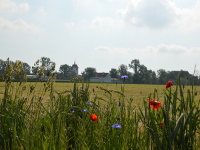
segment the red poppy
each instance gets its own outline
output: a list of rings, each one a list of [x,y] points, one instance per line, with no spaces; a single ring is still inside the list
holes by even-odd
[[[162,104],[160,104],[162,103],[154,100],[149,100],[148,98],[149,106],[151,107],[155,110],[159,110],[157,109],[160,108]]]
[[[170,81],[166,82],[166,89],[167,89],[175,84],[172,83],[172,82],[173,81]]]
[[[97,115],[93,114],[90,114],[90,119],[93,121],[98,121],[98,119]]]
[[[163,127],[164,125],[165,127],[164,122],[160,122],[160,126]]]

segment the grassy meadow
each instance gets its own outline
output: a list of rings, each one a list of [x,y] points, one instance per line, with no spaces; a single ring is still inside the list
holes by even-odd
[[[75,80],[74,83],[57,83],[50,79],[46,82],[16,82],[6,81],[0,83],[1,98],[0,109],[0,148],[4,150],[18,149],[23,150],[27,149],[31,150],[42,149],[46,150],[85,149],[120,149],[128,150],[131,149],[145,149],[149,150],[160,149],[172,150],[183,149],[200,149],[200,135],[199,87],[189,86],[183,87],[178,84],[166,89],[164,85],[146,85],[124,84],[88,83],[80,83]],[[156,101],[152,101],[148,102],[147,99],[153,100],[155,97]]]
[[[123,93],[126,99],[133,99],[136,104],[139,104],[144,100],[148,99],[149,97],[153,98],[153,96],[156,89],[157,91],[156,99],[162,102],[164,101],[165,87],[165,85],[161,85],[141,84],[125,84],[105,83],[88,83],[89,87],[88,91],[90,95],[91,100],[95,98],[95,96],[98,96],[106,99],[108,95],[107,94],[104,90],[100,89],[101,87],[108,90],[117,91],[122,92],[122,86],[124,89]],[[35,85],[34,94],[32,95],[39,96],[43,95],[43,98],[48,101],[50,99],[49,94],[49,92],[44,92],[45,82],[36,82],[38,83],[32,82],[26,82],[26,84],[22,85],[24,87],[23,94],[24,97],[28,96],[31,87]],[[74,83],[70,82],[55,82],[54,85],[53,92],[56,97],[57,93],[65,93],[62,95],[66,95],[68,94],[72,91],[74,87]],[[0,98],[3,98],[4,93],[5,89],[5,82],[0,82]],[[196,98],[194,99],[199,100],[200,98],[200,86],[194,86],[194,91],[196,94]],[[187,85],[183,90],[186,95],[189,89],[193,89],[191,85]],[[118,98],[118,94],[114,92],[112,92],[112,97],[117,99]],[[18,89],[17,88],[17,83],[13,83],[12,85],[14,90]],[[82,87],[82,83],[78,83],[76,84],[80,87],[78,88]],[[176,86],[171,86],[172,90],[175,90]]]
[[[159,94],[158,95],[159,98],[163,100],[163,90],[165,90],[165,85],[151,85],[145,84],[147,85],[141,84],[124,84],[126,85],[121,84],[103,83],[89,83],[89,87],[90,99],[94,98],[97,94],[97,96],[106,98],[107,96],[106,92],[100,89],[100,87],[102,87],[108,90],[113,90],[121,92],[122,88],[123,85],[124,87],[124,94],[127,99],[133,98],[136,102],[139,102],[144,99],[147,99],[149,96],[149,94],[154,92],[154,89],[157,89]],[[56,93],[63,93],[67,94],[71,92],[69,91],[72,91],[74,87],[74,83],[62,82],[63,83],[57,82],[55,82],[54,85],[54,93],[56,96]],[[37,97],[38,96],[42,95],[44,88],[44,82],[38,82],[37,84],[33,82],[29,82],[23,87],[27,88],[23,91],[25,97],[27,93],[28,95],[28,90],[30,90],[30,87],[36,84],[36,87],[34,93]],[[0,82],[0,96],[2,99],[4,94],[5,88],[5,84],[4,82]],[[49,98],[49,94],[47,91],[44,96],[47,101]],[[111,94],[113,94],[112,96],[116,98],[117,98],[118,94],[114,93]],[[14,89],[17,88],[17,83],[13,83]],[[80,83],[76,84],[80,87],[82,86],[82,83]],[[190,86],[186,87],[189,88]],[[200,87],[199,90],[200,92]]]

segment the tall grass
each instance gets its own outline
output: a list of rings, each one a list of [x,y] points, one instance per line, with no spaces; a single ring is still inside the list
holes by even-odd
[[[102,87],[95,87],[104,92],[104,96],[98,95],[94,92],[90,93],[90,85],[87,83],[80,83],[76,78],[74,81],[74,86],[73,90],[67,90],[61,93],[54,91],[54,74],[51,75],[48,81],[44,83],[41,95],[34,94],[35,88],[37,83],[26,83],[25,77],[20,62],[16,62],[15,65],[10,65],[8,60],[7,64],[5,78],[5,89],[4,96],[0,102],[0,149],[7,150],[17,149],[28,150],[40,150],[91,149],[136,149],[147,150],[164,149],[168,150],[187,149],[200,149],[200,141],[199,137],[200,131],[200,120],[199,101],[194,99],[196,94],[193,86],[190,90],[185,91],[181,85],[177,84],[174,89],[170,88],[164,91],[164,101],[161,108],[154,110],[150,107],[147,99],[157,99],[158,94],[156,88],[153,96],[148,96],[143,100],[143,104],[138,106],[134,104],[134,99],[127,99],[123,92],[127,85],[122,85],[121,91],[108,90]],[[89,114],[96,114],[98,117],[98,121],[92,121]],[[19,77],[19,82],[14,84],[12,81],[12,76]],[[44,100],[44,95],[48,93],[49,100]],[[112,128],[116,124],[121,125],[120,128]],[[112,96],[117,93],[118,95],[117,99]],[[23,93],[27,88],[29,89],[27,93]],[[176,81],[179,83],[179,79]]]

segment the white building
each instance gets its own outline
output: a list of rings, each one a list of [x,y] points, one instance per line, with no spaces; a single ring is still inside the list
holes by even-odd
[[[90,78],[90,82],[111,82],[111,77],[109,73],[98,73],[97,72],[96,77],[92,77]]]
[[[78,67],[76,63],[74,61],[74,64],[72,65],[72,69],[75,73],[77,77],[78,75]]]

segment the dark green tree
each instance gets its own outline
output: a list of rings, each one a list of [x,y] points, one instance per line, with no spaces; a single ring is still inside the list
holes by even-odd
[[[84,75],[84,80],[90,80],[91,77],[95,77],[97,72],[96,73],[96,68],[89,67],[85,68],[84,72],[81,74]]]
[[[121,64],[118,69],[118,70],[120,77],[123,75],[127,75],[128,73],[128,67],[126,65],[122,64]]]
[[[143,83],[143,84],[147,83],[149,79],[147,69],[147,67],[143,65],[139,65],[139,71],[138,69],[139,75],[139,83]]]
[[[4,74],[5,66],[4,62],[1,58],[0,61],[0,74],[3,75]]]
[[[133,59],[129,65],[129,67],[131,70],[132,68],[135,74],[138,73],[140,65],[140,63],[139,59],[134,59],[134,61]]]
[[[72,74],[73,75],[72,67],[66,64],[63,65],[61,65],[59,69],[61,79],[69,79],[73,78]]]
[[[140,83],[140,73],[139,75],[140,61],[138,59],[134,59],[134,61],[133,59],[129,65],[129,67],[131,70],[132,68],[134,73],[132,79],[132,83],[136,83],[136,84]]]
[[[113,68],[109,71],[111,78],[119,78],[119,73],[117,69]]]
[[[167,73],[164,69],[160,69],[157,71],[158,77],[158,84],[165,84],[167,81]]]
[[[157,79],[155,71],[152,71],[151,74],[151,80],[152,80],[151,84],[157,84]]]

